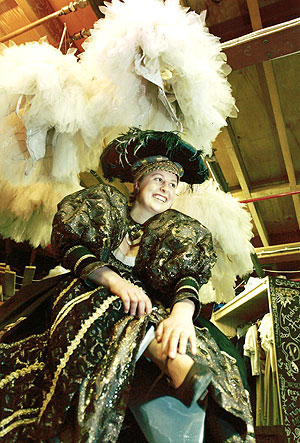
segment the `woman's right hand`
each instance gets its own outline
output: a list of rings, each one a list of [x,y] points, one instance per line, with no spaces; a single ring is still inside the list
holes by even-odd
[[[141,316],[145,314],[150,314],[152,310],[152,303],[142,288],[124,279],[108,267],[103,267],[95,270],[87,277],[96,284],[105,286],[107,288],[114,294],[121,298],[123,303],[125,313],[129,313],[131,315]]]
[[[111,292],[117,295],[122,299],[125,313],[129,313],[131,315],[136,315],[141,316],[145,314],[150,314],[152,310],[152,305],[150,300],[143,289],[138,286],[131,283],[125,280],[120,277],[120,280],[115,282],[111,283],[109,288]]]

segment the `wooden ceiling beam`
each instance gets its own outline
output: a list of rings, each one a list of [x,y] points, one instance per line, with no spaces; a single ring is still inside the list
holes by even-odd
[[[256,248],[256,250],[258,254],[262,254],[264,252],[272,253],[281,252],[291,252],[297,250],[299,253],[300,249],[300,242],[293,242],[295,243],[291,243],[279,244],[266,247],[260,247]]]
[[[247,34],[251,32],[251,20],[246,8],[244,8],[243,1],[239,2],[243,5],[240,9],[240,14],[229,19],[225,20],[218,20],[218,18],[222,12],[222,3],[214,6],[207,2],[205,2],[208,6],[208,18],[207,22],[211,33],[221,38],[221,42],[226,42]],[[300,2],[293,0],[277,0],[270,4],[264,6],[259,9],[262,22],[264,28],[270,27],[276,24],[285,22],[300,17]],[[226,0],[226,2],[223,1],[223,7],[226,11],[235,0]],[[217,9],[215,14],[213,8]],[[222,16],[226,16],[225,11]],[[197,0],[197,4],[201,1]]]
[[[291,191],[294,191],[297,183],[296,180],[296,176],[294,168],[289,145],[283,116],[281,108],[279,96],[272,64],[272,61],[264,61],[263,66],[272,107],[277,131],[288,177]],[[252,27],[254,31],[262,29],[262,22],[259,9],[258,0],[247,0],[247,4],[249,12]],[[297,221],[300,228],[300,201],[298,195],[292,195]]]
[[[275,122],[280,142],[282,152],[290,186],[290,190],[293,191],[296,189],[297,181],[292,159],[289,145],[286,130],[284,119],[281,108],[279,96],[274,73],[273,68],[271,64],[273,62],[264,62],[263,65],[265,73],[269,91],[274,114]],[[293,195],[293,201],[297,219],[299,227],[300,229],[300,201],[298,195]]]
[[[273,62],[264,62],[263,65],[265,73],[269,91],[274,114],[275,122],[278,133],[281,148],[287,173],[289,181],[290,189],[292,191],[296,190],[297,183],[296,176],[294,168],[289,145],[286,130],[284,119],[281,108],[279,96],[274,73],[273,68],[271,64]],[[297,221],[300,229],[300,203],[299,196],[292,195]]]
[[[295,252],[276,254],[270,254],[261,256],[258,258],[260,265],[272,265],[273,269],[275,264],[276,265],[283,268],[282,264],[293,263],[293,264],[298,263],[300,262],[300,252]],[[296,268],[294,272],[290,271],[291,274],[296,274],[294,273],[300,270]],[[263,270],[266,271],[266,269]],[[281,270],[284,271],[284,269]],[[298,276],[299,278],[299,273]]]
[[[246,190],[246,192],[250,194],[250,190],[251,184],[247,169],[242,158],[242,157],[238,141],[234,132],[230,119],[228,117],[227,122],[227,130],[230,140],[231,144],[226,144],[228,153],[230,154],[231,161],[234,163],[234,168],[239,182],[242,188]]]
[[[298,18],[269,28],[265,28],[262,33],[256,32],[256,31],[245,34],[241,37],[222,43],[222,47],[227,57],[227,61],[233,70],[244,68],[248,66],[291,54],[300,51],[300,18]]]
[[[257,0],[247,0],[247,5],[249,13],[252,29],[254,31],[258,30],[263,28],[259,7]]]
[[[272,65],[272,62],[264,62],[263,65],[264,70],[269,93],[273,111],[276,126],[278,134],[282,152],[287,173],[290,185],[292,190],[294,190],[296,183],[296,178],[292,159],[287,136],[285,124],[281,108],[279,96],[275,76]]]
[[[223,129],[222,133],[222,137],[218,137],[218,143],[222,150],[226,150],[228,154],[239,182],[244,195],[249,196],[245,198],[251,198],[251,196],[248,175],[245,173],[246,169],[242,161],[241,156],[239,150],[238,144],[229,120],[228,121],[228,127]],[[261,240],[264,246],[269,246],[269,240],[267,232],[259,209],[255,203],[249,203],[248,208]]]
[[[254,189],[252,188],[250,192],[251,196],[250,198],[259,198],[268,197],[273,195],[282,194],[290,192],[290,186],[287,182],[283,184],[269,184],[269,185]],[[243,191],[244,190],[231,190],[231,193],[234,197],[239,199],[240,201],[245,200],[250,197],[246,197]],[[295,191],[300,191],[300,185],[296,185],[295,187]]]
[[[271,61],[265,61],[263,64],[266,80],[271,102],[276,126],[282,152],[290,186],[290,190],[294,191],[297,184],[296,180],[296,176],[291,155],[284,119],[281,108],[277,85],[272,63]],[[247,3],[253,30],[255,31],[262,28],[262,23],[258,4],[258,0],[247,0]],[[297,220],[300,229],[300,201],[298,195],[293,195],[292,197]]]
[[[288,261],[295,260],[295,256],[300,256],[300,242],[291,243],[281,244],[264,247],[255,248],[255,251],[261,263],[269,263],[271,258],[273,263],[276,257],[280,258],[285,257]],[[288,260],[287,257],[291,257]]]

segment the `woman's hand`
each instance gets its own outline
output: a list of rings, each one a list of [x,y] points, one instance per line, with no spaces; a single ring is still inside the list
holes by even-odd
[[[196,338],[195,331],[192,319],[194,311],[194,304],[191,300],[187,299],[175,304],[169,317],[160,323],[156,331],[156,338],[158,342],[162,344],[162,359],[168,357],[174,359],[177,353],[186,354],[187,344],[189,342],[191,347],[191,351],[194,355],[196,352]]]
[[[142,288],[124,279],[108,267],[103,267],[95,270],[88,276],[90,280],[97,284],[102,285],[109,289],[111,293],[115,294],[122,299],[125,313],[129,313],[131,315],[136,315],[141,316],[145,314],[150,314],[152,310],[152,305],[150,299]]]
[[[110,284],[109,289],[112,293],[117,295],[122,299],[125,313],[129,313],[131,315],[136,315],[141,316],[145,314],[150,314],[152,310],[152,305],[150,300],[143,289],[138,286],[126,281],[120,277],[120,280],[117,279]]]

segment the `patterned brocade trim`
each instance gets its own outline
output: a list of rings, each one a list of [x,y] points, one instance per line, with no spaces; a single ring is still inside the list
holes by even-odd
[[[179,293],[179,292],[188,290],[189,293],[190,291],[198,295],[199,289],[199,284],[197,280],[193,277],[184,277],[176,284],[175,289],[175,294]]]
[[[82,248],[82,246],[80,245],[76,245],[68,249],[64,255],[64,260],[67,259],[68,255],[72,252],[77,249]]]
[[[0,426],[1,428],[6,425],[8,424],[16,418],[22,415],[26,415],[38,412],[39,410],[39,408],[30,408],[26,409],[21,409],[16,411],[8,417],[7,417],[0,422]],[[0,432],[0,436],[2,436],[1,434]]]
[[[71,282],[58,296],[53,304],[52,310],[53,308],[54,310],[54,308],[62,297],[63,297],[65,293],[69,291],[72,286],[77,282],[78,282],[78,278],[75,278],[75,279],[71,281]]]
[[[74,268],[74,270],[75,274],[78,267],[82,262],[82,261],[87,259],[88,258],[96,258],[94,259],[98,258],[94,255],[92,254],[86,254],[79,258],[79,260],[75,263]]]
[[[4,419],[0,423],[0,438],[4,436],[17,427],[26,425],[37,421],[38,417],[39,408],[31,408],[29,409],[21,409],[16,411],[12,414]],[[40,371],[44,369],[45,363],[41,362],[37,362],[27,367],[17,370],[13,372],[0,381],[0,389],[4,388],[7,384],[14,380],[25,376],[31,372],[36,371]],[[30,418],[23,418],[13,421],[17,418],[24,416],[33,415],[34,413],[34,416]],[[12,423],[10,422],[15,421]]]
[[[178,290],[177,288],[176,294],[181,292],[184,291],[197,293],[197,292],[193,286],[185,285],[183,286],[181,286]]]
[[[0,352],[2,348],[3,349],[8,349],[14,347],[15,347],[16,343],[17,343],[20,345],[27,342],[33,338],[36,338],[43,339],[47,333],[44,333],[40,334],[34,334],[21,340],[15,341],[11,343],[0,343]]]
[[[37,414],[35,417],[29,418],[24,418],[13,423],[9,426],[0,431],[0,437],[3,437],[18,426],[22,426],[37,422],[38,419]],[[38,413],[38,409],[30,409],[26,410],[22,410],[18,411],[14,414],[12,415],[18,415],[35,413],[36,414]],[[0,427],[4,426],[3,422],[0,422]],[[15,418],[12,416],[10,416],[11,420]]]
[[[97,288],[91,291],[87,292],[84,293],[74,299],[71,300],[63,306],[63,307],[59,312],[54,321],[50,329],[50,337],[53,335],[54,331],[59,324],[68,314],[73,308],[75,305],[89,298],[91,295],[99,290],[98,286]]]
[[[42,363],[37,362],[25,368],[19,369],[13,372],[8,375],[3,379],[0,380],[0,389],[3,389],[5,386],[7,384],[13,380],[20,378],[18,377],[23,377],[33,371],[41,370],[44,369],[45,365],[46,364]]]
[[[182,301],[186,299],[193,301],[195,308],[193,319],[197,318],[200,313],[201,305],[198,294],[199,290],[199,284],[197,280],[193,277],[185,277],[179,280],[175,287],[175,291],[174,300],[172,306],[176,303]]]
[[[33,423],[37,421],[38,417],[39,408],[31,408],[29,409],[21,409],[16,411],[12,414],[4,419],[0,423],[0,438],[4,437],[7,434],[17,427],[22,426]],[[0,389],[4,388],[7,384],[14,380],[25,376],[31,372],[36,371],[40,371],[44,369],[45,363],[41,362],[37,362],[27,367],[17,370],[11,373],[0,381]],[[19,417],[33,415],[34,413],[34,416],[30,418],[23,418],[19,419]],[[19,420],[14,421],[17,417]]]
[[[74,351],[80,343],[81,340],[89,328],[109,307],[112,302],[119,298],[116,296],[112,296],[105,300],[102,304],[89,318],[84,321],[79,331],[73,341],[69,345],[54,374],[52,385],[45,399],[41,408],[38,421],[40,420],[50,401],[54,393],[60,374],[66,365]],[[95,292],[94,290],[90,292]]]
[[[76,245],[67,250],[63,258],[62,263],[65,267],[72,270],[79,275],[80,275],[82,269],[89,264],[97,260],[97,258],[89,249],[82,245]]]

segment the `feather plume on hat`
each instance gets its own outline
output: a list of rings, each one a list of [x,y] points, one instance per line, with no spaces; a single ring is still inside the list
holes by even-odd
[[[201,183],[208,178],[208,170],[202,158],[201,152],[185,141],[175,132],[148,130],[144,131],[137,128],[132,128],[126,133],[122,134],[110,143],[101,155],[101,163],[104,176],[108,179],[118,178],[124,182],[133,182],[132,167],[141,159],[158,156],[162,156],[175,163],[179,164],[183,169],[181,180],[190,184]]]

